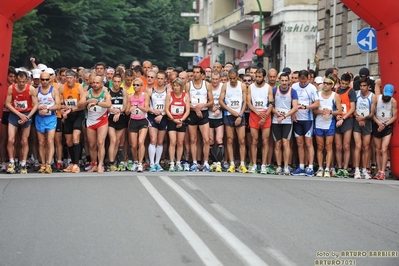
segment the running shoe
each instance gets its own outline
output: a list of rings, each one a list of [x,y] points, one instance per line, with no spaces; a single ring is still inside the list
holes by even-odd
[[[210,165],[210,170],[213,171],[217,170],[216,169],[216,162],[213,162],[211,166]]]
[[[369,180],[367,179],[372,179],[372,178],[368,172],[367,171],[362,173],[362,178],[366,179]]]
[[[386,179],[385,174],[385,172],[381,171],[380,179],[378,180],[385,180]]]
[[[334,177],[337,178],[343,178],[344,177],[344,173],[342,169],[338,169],[338,170],[335,175]]]
[[[299,167],[291,173],[292,175],[297,176],[302,176],[306,175],[306,173],[305,169],[302,169]]]
[[[278,166],[276,170],[276,174],[279,175],[281,175],[283,172],[283,170],[281,166]]]
[[[328,171],[324,171],[324,178],[330,178],[331,176],[330,172]]]
[[[142,164],[138,164],[136,170],[137,168],[137,172],[143,172],[143,165]]]
[[[126,167],[124,162],[120,162],[118,168],[117,172],[118,171],[126,171]]]
[[[175,166],[177,166],[177,171],[181,172],[184,171],[184,170],[181,164],[179,163]]]
[[[51,165],[47,164],[45,167],[45,173],[47,174],[51,174],[53,171]]]
[[[241,166],[240,164],[239,171],[241,173],[248,173],[248,171],[245,165],[243,163]]]
[[[114,172],[118,170],[118,168],[115,164],[111,164],[109,167],[109,170],[112,172]]]
[[[257,173],[257,165],[253,164],[250,166],[249,173],[253,173],[253,174]]]
[[[155,168],[157,172],[161,172],[165,170],[158,164],[155,164]]]
[[[57,162],[56,165],[56,171],[58,172],[62,172],[63,165],[62,162]]]
[[[314,173],[313,169],[308,168],[306,171],[306,176],[311,177],[315,176],[314,175]]]
[[[1,165],[1,172],[5,172],[7,170],[7,166],[6,162],[3,162]]]
[[[175,172],[175,168],[174,163],[170,163],[169,172]],[[151,169],[150,170],[151,172]]]
[[[80,171],[79,165],[78,164],[74,164],[71,171],[73,173],[79,173]]]
[[[63,169],[64,172],[71,172],[73,167],[73,165],[74,164],[70,163],[67,168]],[[92,169],[92,164],[89,165],[89,166],[84,169],[87,171],[89,170]],[[86,170],[87,168],[88,170]]]
[[[209,164],[204,164],[202,168],[202,171],[205,172],[210,172],[211,171],[210,168]]]
[[[234,173],[235,171],[235,165],[234,164],[230,164],[229,169],[228,167],[227,172],[229,172]]]
[[[25,165],[23,166],[21,166],[20,170],[20,174],[27,174],[28,173],[27,168],[27,166]]]
[[[343,177],[345,178],[349,178],[349,172],[345,169],[343,169]]]
[[[222,168],[220,163],[219,161],[216,165],[215,171],[218,172],[222,172]]]
[[[152,172],[156,172],[157,171],[155,165],[154,165],[150,166],[150,167],[149,171]]]
[[[323,177],[324,173],[323,169],[320,168],[320,170],[319,168],[316,174],[317,177]]]
[[[378,171],[376,175],[374,176],[374,180],[375,179],[379,180],[381,177],[381,171]]]
[[[38,171],[38,173],[45,173],[46,167],[45,163],[44,165],[43,163]]]
[[[7,169],[7,171],[6,172],[10,174],[14,174],[15,172],[15,164],[13,163],[9,163]]]
[[[335,167],[332,167],[330,171],[330,175],[331,177],[335,177],[336,173],[336,171]]]
[[[199,167],[198,168],[198,164],[197,163],[193,163],[191,167],[189,169],[190,172],[197,172]]]
[[[266,174],[276,174],[276,171],[271,165],[267,165],[266,168]]]
[[[284,169],[284,175],[290,175],[291,172],[289,166],[285,166]]]
[[[132,160],[128,160],[128,162],[126,166],[126,170],[129,171],[133,171],[133,161]]]
[[[361,173],[358,171],[356,171],[354,175],[354,179],[361,179]]]
[[[138,166],[139,166],[138,162],[134,162],[131,168],[131,171],[138,171]],[[142,164],[141,165],[141,172],[143,172],[144,168]]]
[[[260,173],[263,174],[267,174],[268,173],[267,166],[265,165],[261,165],[261,168]]]
[[[190,166],[188,162],[185,162],[183,165],[184,172],[185,171],[190,171]]]

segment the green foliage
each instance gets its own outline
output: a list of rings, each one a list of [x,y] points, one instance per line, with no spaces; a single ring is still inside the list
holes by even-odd
[[[190,19],[180,17],[181,5],[185,6],[193,4],[191,0],[72,0],[46,0],[43,4],[15,23],[11,59],[11,63],[18,66],[27,63],[31,56],[36,57],[38,61],[54,67],[67,66],[80,66],[91,67],[98,61],[103,61],[112,66],[123,63],[129,66],[132,61],[137,59],[141,61],[149,60],[161,68],[180,65],[185,67],[187,59],[179,57],[179,41],[188,39],[189,25],[194,22]]]

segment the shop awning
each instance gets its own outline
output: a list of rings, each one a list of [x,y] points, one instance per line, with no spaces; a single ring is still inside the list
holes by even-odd
[[[205,68],[210,67],[210,56],[203,58],[197,65],[202,67],[205,71]]]
[[[249,49],[248,50],[244,56],[240,59],[239,68],[244,68],[248,67],[252,65],[252,58],[254,57],[254,53],[253,53],[258,47],[259,49],[259,40],[257,40],[255,44]],[[262,39],[262,43],[263,45],[267,44],[269,40],[276,30],[277,29],[273,29],[273,30],[268,31],[263,35]]]

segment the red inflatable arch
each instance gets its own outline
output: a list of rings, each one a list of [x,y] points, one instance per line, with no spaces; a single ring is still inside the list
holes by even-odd
[[[396,76],[399,72],[399,54],[396,50],[399,42],[399,17],[398,13],[399,7],[399,0],[393,0],[380,1],[370,0],[341,0],[347,7],[377,31],[377,45],[381,78],[382,82],[382,86],[389,83],[395,85],[395,91],[393,96],[399,103],[399,95],[397,92],[399,88],[399,81]],[[396,121],[393,130],[393,134],[390,145],[390,157],[392,174],[395,178],[399,178],[399,130],[398,121]]]
[[[1,38],[0,47],[0,102],[2,107],[5,100],[7,88],[7,73],[10,57],[12,37],[13,22],[17,20],[23,16],[42,2],[44,0],[27,0],[9,1],[3,0],[5,1],[0,1],[0,34]],[[3,108],[0,108],[0,117],[2,116],[2,112]]]

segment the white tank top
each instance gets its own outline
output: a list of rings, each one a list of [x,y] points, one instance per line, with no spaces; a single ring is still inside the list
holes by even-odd
[[[370,114],[371,110],[372,98],[374,94],[371,92],[369,92],[368,96],[364,97],[361,94],[361,90],[357,91],[356,111],[357,114],[361,116],[367,116]]]
[[[281,93],[280,88],[281,87],[277,87],[275,98],[275,106],[276,110],[283,114],[283,115],[288,113],[291,109],[292,105],[292,88],[289,88],[287,92],[285,94]],[[291,116],[289,116],[282,120],[281,124],[292,124],[292,120]],[[277,117],[276,115],[273,115],[272,123],[274,124],[278,124]]]
[[[214,101],[214,105],[218,108],[220,108],[219,102],[220,92],[221,94],[221,89],[223,85],[223,83],[220,83],[218,88],[216,90],[212,90],[213,97]],[[222,116],[222,112],[220,112],[218,116],[214,116],[214,112],[209,109],[208,111],[209,113],[209,119],[221,119],[223,115]]]
[[[224,101],[227,106],[233,110],[238,113],[240,112],[243,104],[242,90],[241,83],[240,81],[237,81],[237,85],[233,88],[229,82],[226,83],[226,90],[225,97]],[[225,110],[224,112],[226,116],[232,114]]]
[[[165,101],[167,92],[167,88],[165,87],[163,91],[159,93],[154,89],[156,88],[152,88],[152,93],[150,101],[150,108],[153,109],[162,111],[162,115],[166,114],[165,113],[164,108],[165,110]]]
[[[266,83],[261,87],[256,87],[255,83],[250,85],[251,91],[251,98],[252,104],[257,111],[266,111],[268,108],[268,96],[269,90],[272,88]]]
[[[331,129],[335,127],[335,116],[331,114],[330,113],[326,119],[324,119],[322,114],[317,114],[315,120],[315,128],[322,129]],[[321,92],[320,91],[319,98],[320,104],[318,108],[318,110],[322,110],[326,108],[330,110],[336,110],[336,107],[334,99],[335,95],[335,92],[332,92],[330,96],[327,98],[323,97]]]
[[[37,97],[38,101],[38,106],[42,105],[46,105],[48,109],[49,108],[55,105],[55,100],[52,94],[53,88],[51,85],[47,94],[43,94],[42,92],[42,88],[40,85],[38,88],[38,93]],[[55,113],[54,111],[50,111],[45,115],[54,115]]]
[[[376,108],[376,118],[383,123],[387,122],[391,117],[392,119],[392,99],[388,102],[386,103],[382,101],[382,95],[379,95]]]
[[[198,104],[204,104],[208,102],[208,94],[207,90],[206,83],[205,81],[202,81],[201,87],[197,89],[194,85],[193,81],[191,81],[190,84],[190,92],[189,90],[191,104],[194,106],[195,106]],[[208,110],[208,108],[204,107],[206,108],[202,108],[202,110]]]

